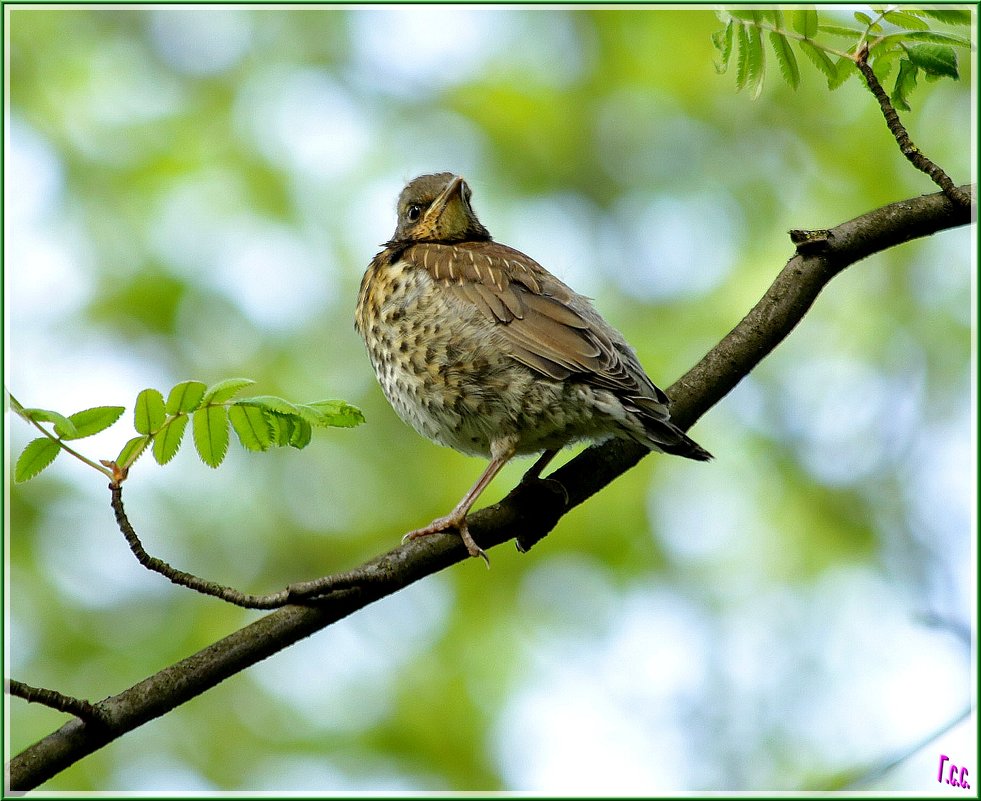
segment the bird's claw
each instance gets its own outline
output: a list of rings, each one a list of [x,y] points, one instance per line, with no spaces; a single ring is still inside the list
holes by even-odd
[[[438,518],[426,526],[409,532],[403,536],[402,543],[450,529],[456,529],[459,534],[471,557],[483,559],[489,570],[491,563],[487,554],[473,539],[469,532],[465,517],[461,519],[457,519],[451,515],[446,517]]]

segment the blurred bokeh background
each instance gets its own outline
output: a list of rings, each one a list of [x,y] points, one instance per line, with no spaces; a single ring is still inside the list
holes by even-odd
[[[246,375],[257,392],[306,401],[338,397],[362,406],[369,422],[359,429],[319,432],[307,450],[252,455],[234,444],[220,471],[205,468],[188,449],[162,469],[145,456],[126,483],[127,509],[148,550],[184,570],[255,593],[353,566],[398,542],[401,533],[449,510],[484,464],[428,443],[400,422],[385,402],[351,323],[358,284],[366,264],[394,229],[394,201],[406,179],[444,169],[467,176],[479,216],[495,237],[526,252],[586,295],[629,338],[655,381],[667,387],[741,319],[793,252],[787,229],[829,227],[885,203],[936,190],[901,157],[870,94],[855,78],[833,94],[808,63],[796,94],[772,71],[757,102],[714,71],[712,11],[440,8],[228,9],[10,9],[5,242],[6,384],[21,403],[69,412],[100,404],[131,405],[139,389]],[[939,753],[975,771],[974,719],[946,727],[973,703],[975,448],[972,358],[974,231],[961,228],[879,254],[840,275],[789,339],[692,431],[718,458],[707,466],[655,455],[573,513],[528,555],[497,547],[491,572],[472,559],[356,614],[103,749],[46,783],[49,790],[524,790],[548,793],[832,789],[866,777],[862,789],[936,791]],[[95,700],[118,692],[258,616],[175,587],[138,566],[113,522],[103,477],[64,456],[37,480],[9,488],[7,664],[13,678]],[[914,140],[961,184],[972,178],[973,68],[962,52],[962,79],[921,86],[905,119]],[[13,699],[7,704],[11,754],[60,726],[66,716]],[[133,433],[130,412],[112,430],[80,445],[91,458],[111,458]],[[482,501],[501,498],[528,464],[506,469]],[[34,435],[19,419],[7,420],[13,456]],[[945,735],[916,751],[913,746],[941,728]],[[895,769],[874,772],[912,749]]]

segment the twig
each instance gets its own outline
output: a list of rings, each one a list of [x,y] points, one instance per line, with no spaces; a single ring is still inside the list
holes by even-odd
[[[104,722],[105,715],[98,707],[85,700],[66,695],[54,690],[32,686],[16,680],[8,679],[5,687],[7,694],[24,699],[29,703],[38,703],[56,710],[74,715],[82,720],[98,723]]]
[[[265,610],[279,608],[291,603],[311,602],[334,591],[370,582],[376,578],[366,566],[356,570],[291,585],[280,591],[264,595],[256,595],[244,593],[234,588],[206,580],[175,568],[166,562],[147,553],[129,520],[123,505],[121,484],[113,481],[109,485],[112,506],[118,527],[123,534],[131,550],[141,565],[164,576],[173,583],[222,600],[240,607]]]
[[[847,791],[861,789],[876,781],[942,736],[968,718],[974,708],[969,705],[956,716],[908,747],[894,754],[883,763],[875,765],[843,786],[835,789]]]
[[[918,169],[927,174],[943,191],[951,201],[965,207],[970,207],[971,197],[955,185],[943,169],[926,157],[911,140],[887,94],[879,82],[867,60],[869,53],[868,45],[864,43],[855,57],[857,66],[880,106],[887,125],[897,142],[903,155]]]

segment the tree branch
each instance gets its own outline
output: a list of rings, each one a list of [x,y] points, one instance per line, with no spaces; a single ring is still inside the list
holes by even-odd
[[[102,726],[75,719],[14,757],[8,766],[11,790],[29,790],[125,733],[217,685],[221,681],[367,605],[435,572],[468,558],[467,550],[456,533],[443,533],[412,541],[377,557],[348,573],[308,584],[318,603],[283,607],[98,705],[103,714]],[[844,268],[872,254],[917,238],[972,222],[972,208],[961,206],[940,193],[891,204],[816,235],[798,237],[803,243],[755,307],[720,343],[670,388],[673,420],[686,429],[737,385],[800,322],[824,286]],[[515,537],[525,549],[544,537],[570,508],[577,506],[634,465],[649,452],[633,442],[614,440],[588,449],[546,478],[520,484],[503,501],[468,516],[472,536],[486,549]],[[961,187],[973,197],[973,187]]]

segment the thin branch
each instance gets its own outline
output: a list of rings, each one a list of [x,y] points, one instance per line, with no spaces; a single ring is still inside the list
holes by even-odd
[[[285,606],[101,703],[108,724],[100,728],[75,719],[22,752],[9,763],[10,787],[15,790],[29,790],[119,736],[201,694],[227,678],[365,606],[426,576],[469,558],[467,550],[456,533],[446,532],[406,543],[342,576],[363,578],[354,586],[342,581],[335,589],[321,589],[317,604]],[[843,269],[867,256],[913,239],[971,223],[972,211],[940,193],[891,204],[817,235],[790,260],[755,307],[719,344],[667,391],[672,400],[672,419],[686,429],[738,384],[801,321],[824,286]],[[485,549],[514,538],[528,548],[547,534],[568,510],[578,505],[637,463],[649,451],[633,443],[617,439],[589,448],[547,478],[521,483],[501,502],[468,516],[472,536]],[[972,186],[961,190],[973,194]]]
[[[903,155],[918,169],[927,174],[953,202],[964,207],[969,207],[971,203],[971,195],[957,187],[943,169],[926,157],[911,140],[887,94],[879,82],[867,60],[869,53],[868,45],[864,43],[856,56],[856,64],[880,106],[887,125],[897,142]]]
[[[850,780],[840,788],[834,788],[840,790],[859,790],[878,780],[920,751],[970,717],[974,707],[968,705],[957,715],[913,744],[895,753],[889,758],[880,764],[874,765],[855,778]]]
[[[311,602],[326,594],[377,580],[378,574],[365,566],[355,570],[323,577],[310,581],[294,583],[279,591],[263,595],[248,594],[231,587],[207,580],[173,567],[168,563],[147,553],[138,535],[129,520],[123,504],[121,483],[115,481],[109,484],[111,503],[117,524],[134,555],[142,566],[165,577],[173,583],[244,608],[266,610],[279,608],[291,603]]]
[[[74,715],[82,720],[100,724],[104,717],[103,712],[96,706],[85,700],[66,695],[54,690],[32,686],[16,680],[10,679],[6,683],[5,688],[7,693],[12,696],[21,698],[29,703],[38,703],[56,710]]]

